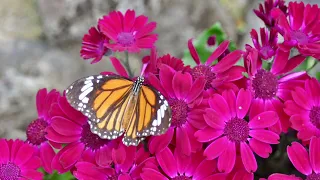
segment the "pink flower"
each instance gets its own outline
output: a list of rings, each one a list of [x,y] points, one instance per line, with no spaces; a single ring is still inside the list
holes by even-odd
[[[41,165],[41,161],[37,154],[37,149],[31,145],[20,140],[12,140],[0,139],[0,180],[15,180],[22,179],[43,180],[43,173],[36,171]]]
[[[296,142],[293,142],[290,147],[289,145],[287,148],[288,157],[296,169],[303,174],[307,176],[305,180],[315,180],[320,179],[320,150],[319,152],[320,144],[320,138],[316,137],[313,137],[310,142],[309,150],[309,154],[307,151],[302,145]]]
[[[305,57],[300,55],[295,56],[289,59],[290,52],[286,52],[279,49],[277,50],[270,70],[266,69],[262,67],[261,59],[258,58],[258,51],[255,49],[247,46],[247,53],[244,59],[245,64],[249,77],[248,85],[248,89],[252,91],[253,97],[252,107],[249,115],[252,119],[256,115],[255,113],[257,109],[264,111],[264,110],[268,110],[277,111],[280,121],[273,126],[272,130],[278,133],[285,132],[290,126],[289,117],[285,114],[283,110],[284,106],[281,100],[288,100],[291,96],[291,88],[302,85],[304,80],[309,76],[304,72],[289,73],[303,61],[304,61]]]
[[[85,60],[89,59],[93,59],[94,60],[90,63],[93,64],[99,62],[105,54],[109,51],[110,51],[104,44],[109,42],[109,38],[104,35],[104,34],[100,32],[99,28],[99,26],[97,30],[95,27],[91,27],[88,34],[85,34],[82,40],[82,45],[80,53],[82,58],[86,59]]]
[[[241,79],[243,77],[242,73],[246,70],[240,66],[233,66],[238,62],[242,55],[242,53],[240,50],[236,50],[228,54],[224,57],[217,63],[214,65],[211,64],[216,60],[227,50],[230,41],[225,41],[220,44],[207,60],[205,64],[201,64],[200,58],[195,48],[192,43],[192,38],[188,42],[188,46],[190,53],[194,60],[197,65],[191,69],[191,74],[194,80],[200,77],[204,77],[206,81],[205,90],[224,84],[222,83],[230,82]]]
[[[308,141],[314,136],[320,137],[320,83],[314,78],[305,81],[304,88],[300,87],[295,87],[295,90],[291,92],[292,100],[285,101],[285,112],[291,116],[290,120],[292,124],[292,128],[298,131],[297,137],[304,141]]]
[[[82,180],[110,179],[123,179],[128,180],[133,179],[133,180],[137,179],[141,179],[140,175],[144,168],[157,169],[157,163],[154,157],[149,157],[150,154],[145,152],[144,148],[140,147],[136,153],[136,147],[132,146],[130,147],[124,147],[124,149],[120,151],[112,153],[114,160],[114,168],[110,167],[101,167],[93,163],[83,161],[79,162],[75,165],[76,169],[73,174],[77,179]]]
[[[166,147],[171,142],[176,145],[179,152],[186,155],[189,155],[197,150],[201,148],[202,144],[195,139],[194,134],[197,128],[202,128],[205,124],[202,115],[204,111],[196,106],[200,104],[202,100],[202,94],[205,83],[204,79],[200,78],[193,80],[191,75],[186,72],[177,71],[166,65],[161,65],[159,73],[159,78],[151,74],[148,79],[151,85],[152,85],[164,95],[170,106],[172,111],[172,116],[171,125],[166,134],[159,136],[152,137],[149,143],[149,149],[152,154],[160,151]],[[174,136],[176,140],[172,140]]]
[[[289,11],[288,20],[284,13],[279,9],[274,9],[272,12],[272,16],[277,19],[277,23],[276,27],[278,28],[280,34],[282,34],[284,38],[284,42],[278,46],[285,50],[288,51],[293,47],[297,48],[302,55],[308,56],[312,56],[318,59],[320,58],[320,54],[319,50],[320,46],[320,11],[317,5],[310,6],[312,5],[308,4],[305,6],[303,2],[297,3],[299,2],[289,2]]]
[[[216,94],[212,95],[208,102],[210,106],[210,108],[205,109],[206,113],[203,117],[208,125],[206,128],[197,131],[195,135],[200,142],[209,142],[209,146],[205,148],[204,155],[209,159],[213,159],[218,158],[218,167],[219,171],[227,173],[231,172],[235,164],[236,158],[236,152],[239,150],[244,167],[249,172],[255,172],[257,169],[257,164],[256,159],[253,153],[254,152],[261,157],[267,158],[272,151],[270,144],[278,144],[279,135],[271,131],[267,130],[267,128],[275,124],[278,120],[277,112],[269,111],[258,111],[254,117],[250,117],[248,122],[244,119],[248,114],[251,103],[252,96],[250,91],[241,89],[236,96],[232,90],[223,91],[222,95]]]
[[[55,146],[57,148],[61,147],[59,145],[53,142],[48,141],[46,137],[47,132],[46,129],[50,126],[51,122],[51,114],[53,110],[52,107],[57,101],[60,96],[59,92],[55,90],[51,90],[50,92],[47,92],[47,89],[42,89],[38,91],[36,98],[36,103],[38,114],[38,118],[29,124],[26,130],[27,142],[35,146],[39,147],[39,155],[42,161],[43,167],[46,172],[52,173],[52,169],[51,164],[54,157],[55,153],[51,145]]]
[[[56,143],[62,144],[66,144],[57,154],[54,158],[52,163],[52,167],[58,171],[59,173],[63,173],[68,171],[74,167],[75,163],[82,159],[84,159],[89,162],[93,162],[98,164],[100,166],[109,166],[112,160],[110,154],[113,148],[116,148],[120,141],[116,140],[112,141],[106,139],[102,139],[97,135],[96,135],[91,132],[89,124],[87,122],[87,117],[80,112],[72,108],[67,101],[65,96],[59,98],[57,104],[51,109],[54,109],[56,113],[53,114],[51,125],[47,130],[46,138]]]
[[[274,56],[277,48],[277,42],[278,38],[277,35],[277,31],[273,28],[272,28],[269,33],[268,30],[265,28],[260,28],[260,32],[261,44],[260,44],[258,36],[258,34],[255,29],[252,29],[252,31],[250,33],[253,43],[255,47],[259,52],[260,57],[266,60]]]
[[[286,13],[287,9],[287,7],[284,0],[265,0],[263,8],[263,4],[259,4],[259,10],[253,10],[256,15],[264,22],[267,27],[274,27],[275,23],[275,17],[274,19],[271,15],[271,11],[272,9],[277,7],[284,13]]]
[[[221,173],[214,173],[216,168],[216,161],[212,160],[206,160],[203,156],[201,151],[194,153],[189,156],[180,156],[180,153],[177,152],[177,149],[175,149],[174,154],[167,146],[164,150],[156,154],[156,158],[160,166],[161,170],[157,170],[149,168],[144,168],[141,177],[144,180],[156,179],[159,180],[165,180],[169,179],[176,180],[183,180],[187,179],[198,180],[212,180],[218,178],[222,178],[226,176],[225,174]]]
[[[267,180],[298,180],[302,180],[302,178],[297,177],[294,175],[289,175],[277,173],[273,173],[275,174],[270,175]],[[265,180],[267,179],[262,178],[259,180]]]
[[[112,11],[106,16],[99,20],[99,26],[101,29],[102,33],[106,35],[112,41],[109,43],[104,43],[107,47],[114,51],[126,51],[135,53],[140,51],[140,49],[151,49],[154,45],[157,39],[157,34],[151,34],[156,27],[156,23],[154,22],[147,23],[149,19],[143,15],[136,17],[134,10],[127,10],[124,16],[120,11]]]

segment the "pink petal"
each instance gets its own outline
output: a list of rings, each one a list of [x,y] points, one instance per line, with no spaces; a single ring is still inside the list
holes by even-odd
[[[282,71],[285,67],[288,61],[290,53],[290,51],[284,51],[280,49],[278,49],[275,56],[273,66],[272,64],[271,72],[276,75],[277,74]]]
[[[178,151],[185,155],[190,155],[191,151],[191,147],[188,135],[186,131],[183,127],[177,127],[176,130],[176,146],[178,147],[176,147]]]
[[[120,145],[119,146],[117,149],[112,149],[112,160],[113,160],[115,164],[123,164],[126,159],[127,152],[126,154],[125,147]]]
[[[320,148],[320,138],[316,137],[313,137],[311,140],[309,148],[310,160],[311,166],[313,170],[316,174],[320,173],[320,150],[319,152]]]
[[[193,179],[199,179],[199,180],[203,179],[208,176],[212,174],[216,168],[216,164],[217,164],[215,160],[203,160],[198,166],[193,174]]]
[[[215,174],[214,174],[203,179],[204,180],[226,180],[227,179],[227,175],[229,174],[223,173],[217,173]]]
[[[307,57],[302,55],[299,55],[292,57],[288,62],[284,68],[280,73],[283,74],[287,73],[291,71],[300,65],[306,58]]]
[[[269,157],[269,156],[272,152],[272,150],[271,145],[257,140],[253,138],[249,140],[249,144],[252,150],[258,155],[263,158],[265,158]]]
[[[304,110],[299,107],[294,101],[290,100],[288,101],[286,101],[284,105],[285,105],[284,111],[286,111],[284,112],[290,116],[294,115],[295,114],[299,114],[303,113]]]
[[[22,169],[37,169],[41,167],[42,166],[42,162],[40,158],[37,156],[33,156],[32,158],[22,165],[19,167]]]
[[[44,89],[40,89],[37,93],[36,98],[36,104],[37,108],[38,116],[42,116],[44,113],[45,102],[47,94],[47,89],[43,88]]]
[[[198,65],[202,62],[200,62],[200,58],[192,42],[193,39],[189,39],[188,41],[188,45],[189,51],[196,64]]]
[[[69,143],[79,140],[80,137],[78,135],[72,136],[64,136],[56,132],[52,127],[48,127],[46,131],[47,131],[47,135],[45,136],[48,140],[58,143]]]
[[[131,175],[125,174],[121,174],[120,176],[119,174],[118,180],[131,180],[133,179],[129,176]]]
[[[277,173],[274,173],[276,174],[271,174],[273,175],[269,176],[268,180],[300,180],[302,179],[293,175],[289,175]]]
[[[8,144],[7,143],[5,139],[0,139],[0,147],[1,147],[0,151],[1,155],[0,158],[0,164],[8,162],[10,157]]]
[[[187,99],[186,99],[188,103],[192,102],[203,92],[205,84],[206,84],[206,82],[204,78],[205,77],[200,77],[196,79],[192,85],[191,89],[190,90],[187,95]]]
[[[141,29],[137,32],[136,37],[138,39],[143,38],[147,35],[151,33],[153,31],[154,31],[157,25],[157,23],[155,22],[151,22],[147,24]]]
[[[244,77],[243,74],[245,72],[246,72],[245,68],[241,66],[232,66],[232,67],[224,72],[220,73],[216,75],[217,77],[217,79],[225,79],[223,80],[227,82],[234,81],[238,80]]]
[[[167,178],[159,172],[153,169],[148,168],[144,168],[143,171],[144,172],[140,174],[140,175],[142,179],[143,180],[157,179],[158,180],[168,180],[168,178]]]
[[[209,126],[215,129],[224,129],[225,124],[224,119],[225,118],[221,118],[217,112],[210,108],[208,108],[207,107],[206,112],[204,115],[204,119]]]
[[[66,149],[61,155],[59,159],[59,163],[61,164],[64,169],[68,169],[69,168],[73,165],[80,159],[82,154],[85,147],[85,145],[81,143],[73,143],[75,144],[70,144],[63,148],[67,148]]]
[[[124,24],[123,22],[124,28],[122,29],[126,32],[130,32],[131,31],[134,24],[135,18],[135,11],[133,10],[127,10],[124,17]]]
[[[225,71],[232,67],[235,63],[237,63],[239,59],[240,59],[242,55],[242,51],[240,50],[235,50],[227,55],[220,61],[215,65],[212,67],[212,71],[215,73],[220,73]]]
[[[111,62],[113,66],[119,75],[126,77],[129,77],[127,72],[125,68],[118,59],[114,57],[110,57]]]
[[[232,180],[254,180],[254,174],[252,173],[247,172],[246,170],[238,170],[235,174]],[[260,180],[262,180],[261,178]]]
[[[230,111],[227,103],[224,98],[220,95],[218,94],[214,94],[208,101],[211,108],[212,108],[218,113],[220,117],[224,119],[224,121],[229,121],[227,120],[231,119]]]
[[[225,102],[228,102],[229,109],[230,111],[231,117],[236,117],[236,96],[234,92],[235,91],[229,90],[225,91],[222,94],[223,98],[227,101]]]
[[[31,170],[27,169],[29,170],[24,170],[21,172],[21,176],[25,178],[24,179],[40,180],[44,179],[43,178],[43,173],[40,172],[36,170]]]
[[[199,142],[208,142],[213,140],[219,137],[223,134],[223,130],[217,130],[210,127],[207,127],[203,129],[197,131],[194,136],[196,137]]]
[[[16,157],[13,160],[15,164],[19,166],[19,165],[23,165],[25,163],[33,156],[35,152],[35,148],[29,144],[26,143],[22,145],[17,153]]]
[[[242,89],[240,89],[240,91],[238,93],[236,103],[237,117],[242,118],[246,115],[248,111],[251,104],[251,102],[252,96],[250,91]]]
[[[249,114],[249,119],[252,119],[257,115],[265,111],[265,102],[261,99],[253,99],[252,102]]]
[[[191,90],[192,82],[192,76],[188,73],[176,72],[172,80],[172,86],[176,96],[179,99],[185,99],[190,91]]]
[[[78,111],[72,107],[71,106],[68,102],[66,98],[67,97],[63,97],[58,99],[58,102],[63,112],[68,116],[70,120],[72,120],[77,123],[82,125],[86,123],[88,118],[85,116],[79,111]]]
[[[305,121],[303,117],[300,115],[294,115],[290,117],[290,121],[292,124],[292,128],[299,131],[300,130],[303,128],[304,128]]]
[[[271,131],[267,130],[259,129],[261,130],[250,130],[249,133],[250,136],[262,142],[268,143],[271,144],[278,144],[279,142],[278,140],[280,139],[278,134],[275,133]]]
[[[244,142],[242,142],[241,144],[240,142],[240,147],[241,157],[243,164],[245,168],[248,172],[255,172],[257,169],[257,162],[253,153],[249,146]]]
[[[320,105],[320,84],[317,79],[313,78],[308,80],[307,80],[305,84],[306,92],[307,90],[308,94],[310,94],[314,102],[314,104],[315,106]]]
[[[305,148],[300,144],[296,142],[293,142],[292,145],[287,147],[287,150],[288,156],[290,160],[297,170],[306,175],[310,175],[312,173],[312,169],[310,165],[309,158],[308,154]]]
[[[235,143],[231,142],[230,142],[227,147],[225,151],[221,154],[218,160],[218,168],[220,172],[230,173],[234,167],[236,158],[236,150]],[[216,146],[219,147],[221,146]]]
[[[165,134],[159,136],[155,136],[151,138],[149,145],[149,150],[151,154],[153,154],[157,153],[161,151],[166,147],[168,146],[171,141],[173,137],[174,132],[174,128],[170,127]]]
[[[301,13],[304,12],[304,4],[302,3],[297,4],[289,3],[289,12],[290,14],[289,19],[291,23],[290,23],[293,30],[299,30],[302,24],[304,17]]]
[[[96,150],[95,156],[95,160],[98,166],[99,165],[101,167],[109,167],[112,162],[112,150],[114,150],[110,147],[106,146],[101,149],[97,151]]]
[[[251,120],[250,119],[249,126],[250,128],[257,129],[269,127],[275,124],[279,119],[279,118],[276,112],[272,111],[266,111],[262,113],[261,113],[256,116]]]
[[[202,129],[206,127],[207,127],[207,125],[204,119],[205,110],[203,109],[193,109],[192,111],[188,113],[187,121],[194,127],[198,129]]]
[[[206,156],[208,160],[211,160],[216,158],[222,154],[227,148],[229,144],[229,141],[226,136],[224,136],[214,141],[206,148],[204,152],[204,156]],[[217,148],[218,147],[220,148]]]
[[[226,40],[222,42],[214,51],[209,57],[207,61],[206,60],[206,65],[211,65],[213,61],[217,59],[220,55],[224,53],[228,47],[230,42]]]
[[[176,176],[177,174],[177,167],[176,160],[173,155],[170,149],[169,148],[165,148],[164,150],[156,154],[156,157],[159,164],[162,169],[168,176],[172,178]]]
[[[81,125],[80,127],[77,123],[76,123],[66,118],[60,116],[56,116],[52,118],[52,120],[51,127],[58,133],[64,136],[73,136],[80,135],[82,131]]]
[[[51,172],[52,174],[52,166],[51,166],[53,158],[54,158],[55,154],[55,153],[52,147],[47,143],[43,143],[40,148],[40,156],[42,161],[43,167],[46,172],[50,174]]]
[[[293,90],[292,93],[292,97],[297,104],[301,107],[307,110],[310,110],[312,107],[312,103],[310,102],[310,98],[306,91],[303,89],[299,87],[296,87],[294,92]]]
[[[160,80],[163,87],[170,97],[175,97],[175,96],[172,85],[173,78],[176,72],[171,68],[168,66],[163,64],[160,68],[159,73]]]
[[[148,81],[150,84],[151,85],[156,89],[160,91],[161,93],[162,94],[166,97],[168,97],[168,94],[167,93],[162,86],[160,81],[154,74],[150,74],[149,72],[148,77]]]

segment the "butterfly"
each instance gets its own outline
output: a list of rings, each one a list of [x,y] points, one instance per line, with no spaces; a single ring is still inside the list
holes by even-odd
[[[117,138],[124,134],[122,141],[126,146],[136,146],[148,136],[164,134],[171,125],[171,110],[168,102],[160,92],[151,86],[142,84],[144,83],[144,76],[139,76],[135,81],[118,75],[113,75],[96,75],[85,77],[74,82],[66,90],[66,97],[70,105],[81,112],[88,117],[88,121],[92,133],[97,134],[100,138],[112,140]]]

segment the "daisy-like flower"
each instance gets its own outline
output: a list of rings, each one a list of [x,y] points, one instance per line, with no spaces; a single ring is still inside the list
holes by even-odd
[[[159,136],[152,137],[149,142],[149,149],[152,154],[160,151],[166,147],[170,142],[175,143],[179,152],[186,155],[189,155],[199,149],[200,149],[202,144],[196,140],[194,136],[194,132],[197,131],[195,127],[199,128],[205,125],[202,115],[204,111],[195,107],[201,103],[202,99],[201,95],[206,81],[202,78],[200,78],[193,80],[191,75],[187,72],[176,71],[170,67],[166,65],[161,65],[159,73],[159,78],[151,74],[148,79],[150,84],[152,85],[164,95],[170,106],[172,111],[172,115],[171,126],[168,130],[166,134]]]
[[[204,118],[208,126],[205,128],[197,131],[195,135],[200,142],[210,142],[209,146],[205,149],[204,154],[208,159],[213,159],[218,158],[218,167],[219,171],[227,173],[231,172],[235,164],[237,151],[239,150],[244,167],[249,172],[255,172],[257,169],[257,164],[256,159],[253,153],[254,151],[259,157],[267,158],[272,151],[270,144],[278,144],[279,135],[267,129],[269,127],[275,124],[278,120],[277,112],[271,111],[260,111],[256,112],[256,116],[249,118],[249,122],[245,119],[247,114],[248,114],[251,103],[252,96],[250,91],[242,89],[240,89],[237,95],[231,90],[224,91],[222,95],[214,94],[208,101],[210,108],[207,108]]]
[[[272,16],[278,20],[276,26],[279,32],[284,38],[284,42],[278,46],[287,51],[289,51],[293,47],[297,48],[300,53],[306,56],[312,56],[318,59],[320,58],[320,54],[319,50],[320,46],[320,11],[317,5],[312,5],[308,4],[305,6],[303,2],[297,3],[299,2],[289,2],[288,20],[284,13],[279,9],[274,9],[272,12]]]
[[[320,84],[317,79],[313,78],[305,81],[304,87],[295,87],[295,90],[291,92],[292,96],[292,100],[285,101],[285,112],[290,116],[290,120],[292,124],[292,128],[298,131],[297,137],[304,141],[308,141],[314,136],[320,137]]]
[[[60,97],[60,93],[54,89],[47,93],[47,89],[42,89],[38,91],[36,98],[36,103],[38,114],[38,118],[29,124],[26,130],[27,142],[34,146],[39,147],[40,158],[41,158],[44,170],[49,173],[52,173],[52,169],[51,164],[54,157],[55,153],[51,145],[55,146],[55,147],[59,148],[59,145],[53,142],[48,141],[46,137],[46,129],[50,126],[51,122],[51,117],[50,115],[53,111],[52,107],[56,104],[59,97]]]
[[[92,64],[99,62],[105,54],[106,54],[111,51],[104,45],[104,44],[109,42],[109,38],[104,35],[104,34],[100,32],[99,28],[99,26],[97,30],[94,26],[89,29],[89,33],[84,35],[82,39],[82,46],[80,52],[81,57],[86,60],[90,59],[94,59],[91,61],[91,65]]]
[[[228,49],[229,41],[225,41],[220,44],[217,48],[211,55],[204,64],[201,64],[200,58],[195,48],[192,43],[192,38],[188,42],[188,46],[190,53],[194,60],[197,65],[191,69],[191,74],[194,80],[200,77],[204,77],[206,81],[205,90],[221,85],[223,83],[230,82],[241,79],[243,77],[242,73],[246,70],[240,66],[234,66],[239,60],[242,56],[242,52],[240,50],[236,50],[228,54],[222,58],[219,62],[214,65],[211,64],[216,60]]]
[[[27,143],[20,140],[14,140],[16,141],[10,140],[0,139],[0,180],[15,180],[22,179],[43,180],[43,173],[36,171],[41,165],[41,161],[37,154],[37,149],[31,145]]]
[[[248,89],[252,91],[253,97],[252,107],[250,113],[250,118],[253,118],[257,109],[268,110],[272,110],[277,112],[280,119],[280,121],[271,128],[277,133],[286,132],[289,127],[290,127],[289,118],[283,111],[284,106],[281,100],[288,100],[291,96],[291,89],[297,86],[301,86],[306,78],[309,76],[304,72],[288,73],[304,61],[305,57],[301,55],[295,56],[289,59],[290,52],[286,52],[279,49],[276,52],[272,66],[270,70],[263,68],[261,60],[258,56],[258,51],[255,49],[247,46],[247,52],[244,59],[246,68],[249,76]]]
[[[252,29],[252,31],[250,33],[254,46],[259,52],[260,57],[266,60],[274,56],[277,48],[277,42],[278,38],[277,36],[277,32],[273,27],[268,33],[268,29],[264,28],[260,28],[260,34],[261,44],[260,44],[257,31],[254,29]]]
[[[142,15],[136,17],[134,10],[127,10],[124,15],[119,11],[112,11],[106,16],[100,19],[98,23],[102,33],[104,33],[112,42],[104,44],[109,48],[114,51],[126,51],[134,53],[138,52],[142,49],[151,49],[154,45],[157,39],[157,34],[152,34],[152,33],[156,27],[156,23],[152,22],[148,23],[148,19],[146,16]]]
[[[149,168],[144,168],[141,176],[143,180],[155,179],[160,180],[169,180],[167,179],[176,180],[207,180],[220,179],[226,177],[226,175],[222,173],[215,173],[216,167],[216,160],[206,160],[202,154],[202,150],[189,156],[180,156],[176,148],[173,153],[167,146],[164,150],[156,154],[156,158],[160,166],[161,170],[157,170]]]
[[[51,124],[47,129],[47,133],[46,138],[53,142],[61,144],[66,144],[57,154],[54,158],[52,163],[52,167],[60,173],[64,173],[73,168],[76,162],[82,159],[85,159],[90,162],[94,162],[101,166],[109,166],[112,161],[110,154],[114,148],[117,148],[120,141],[115,140],[111,141],[106,139],[102,139],[97,135],[96,135],[91,132],[89,124],[87,122],[87,117],[80,112],[71,107],[67,101],[65,96],[61,96],[63,97],[58,98],[58,101],[54,107],[55,112],[52,117]]]
[[[141,179],[140,175],[144,168],[157,169],[158,165],[155,158],[150,156],[150,154],[146,152],[141,145],[136,153],[136,147],[130,146],[132,147],[127,147],[121,151],[112,154],[114,159],[113,167],[101,167],[93,163],[84,161],[79,162],[75,165],[76,169],[73,174],[77,179],[82,180],[110,179],[116,179],[131,180]]]
[[[275,23],[275,19],[271,16],[271,11],[272,9],[277,7],[278,8],[284,13],[286,13],[287,9],[287,7],[284,0],[265,0],[264,5],[263,7],[263,4],[259,4],[259,10],[253,10],[256,15],[264,22],[267,27],[274,27]]]

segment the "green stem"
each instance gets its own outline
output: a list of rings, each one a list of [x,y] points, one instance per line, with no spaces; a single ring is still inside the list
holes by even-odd
[[[309,66],[309,68],[306,70],[308,72],[312,70],[318,63],[317,59],[310,68]]]
[[[134,72],[133,74],[132,70],[130,66],[129,59],[129,55],[128,51],[125,51],[125,61],[123,62],[126,69],[127,69],[129,77],[133,77],[134,76]]]

